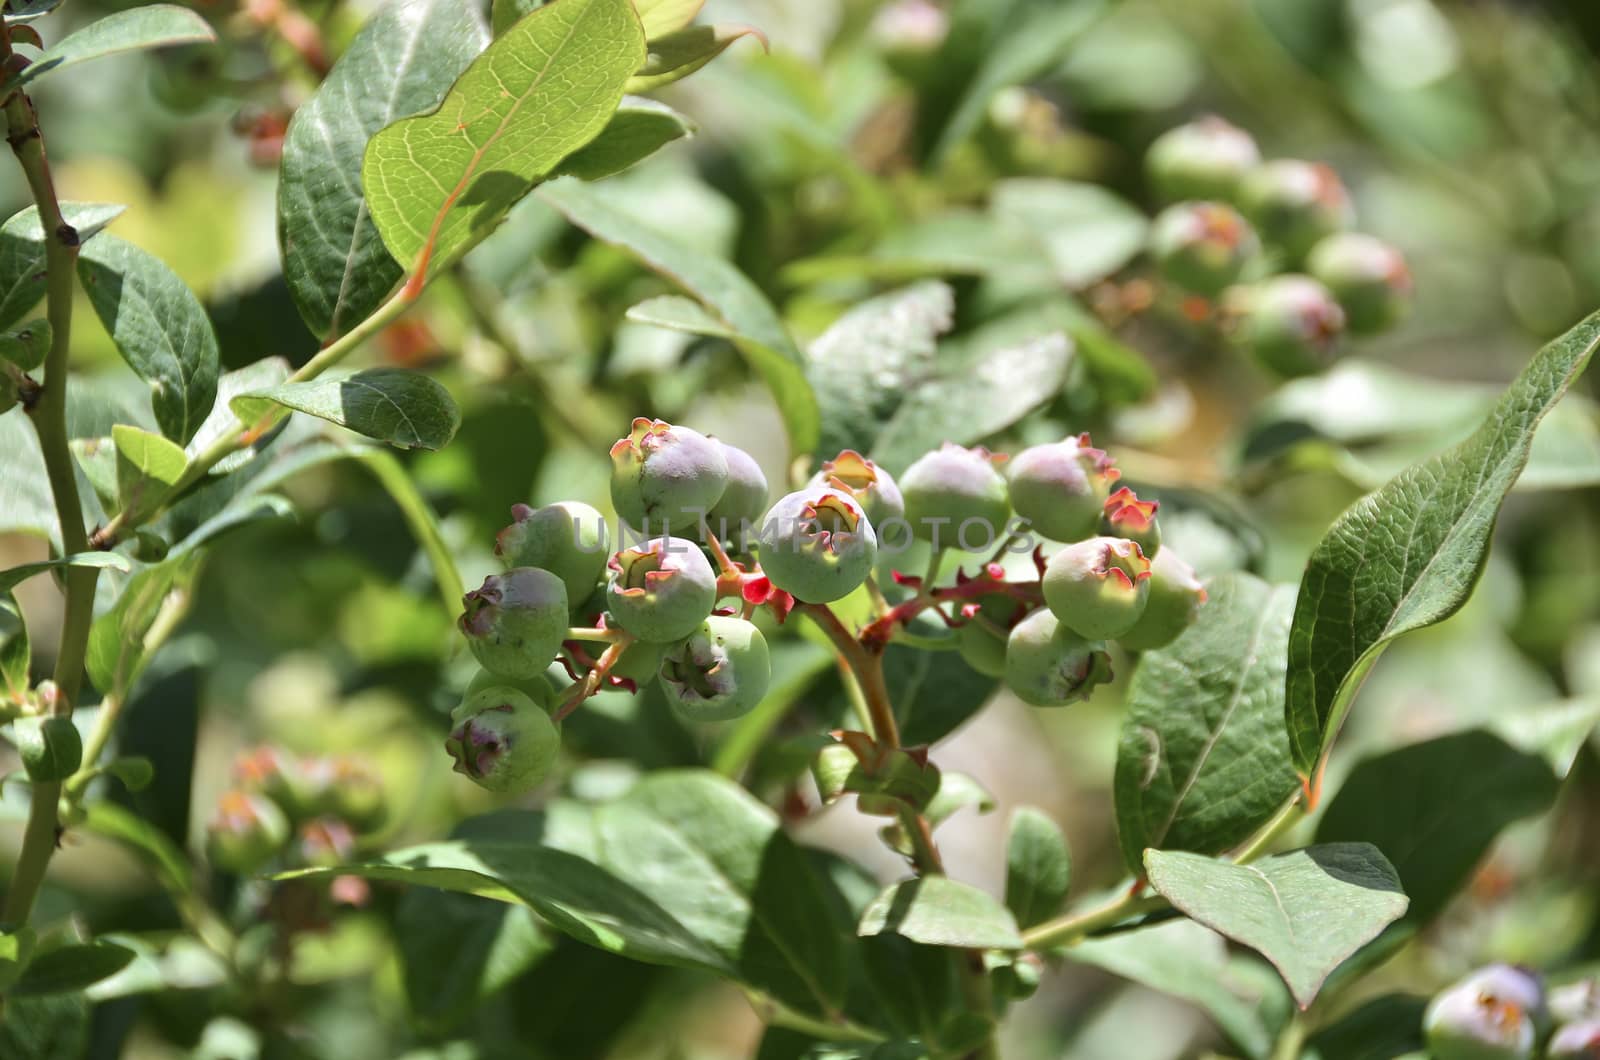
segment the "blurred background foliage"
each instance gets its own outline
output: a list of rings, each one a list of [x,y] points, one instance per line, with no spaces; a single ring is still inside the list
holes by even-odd
[[[759,26],[772,52],[746,43],[668,95],[701,131],[607,185],[614,204],[663,218],[682,240],[731,259],[773,299],[803,345],[863,298],[930,276],[952,284],[955,316],[939,362],[974,367],[1030,331],[1065,328],[1078,346],[1058,394],[1003,440],[1012,444],[1091,429],[1138,484],[1164,499],[1167,539],[1207,574],[1240,567],[1294,582],[1311,546],[1345,505],[1410,461],[1462,436],[1537,345],[1600,303],[1600,8],[1584,0],[963,0],[948,5],[867,0],[708,0],[709,19]],[[156,783],[123,801],[176,847],[193,849],[240,750],[265,742],[298,754],[360,753],[382,776],[390,814],[371,847],[440,836],[492,802],[450,771],[438,744],[468,671],[425,561],[391,498],[361,463],[330,461],[286,480],[297,515],[245,527],[218,549],[199,579],[192,612],[137,689],[123,747],[154,759]],[[247,993],[199,947],[170,947],[97,988],[91,1045],[100,1056],[732,1057],[754,1055],[760,1024],[735,990],[683,972],[627,963],[548,933],[525,912],[438,893],[378,888],[347,906],[287,913],[247,928],[245,960],[270,988]],[[535,196],[366,356],[431,371],[463,407],[461,434],[443,451],[406,458],[472,584],[492,567],[491,542],[513,502],[579,498],[604,507],[605,448],[637,413],[689,424],[753,451],[779,481],[790,464],[770,397],[729,345],[626,319],[630,306],[673,289],[616,248],[586,239]],[[36,96],[64,198],[129,203],[116,231],[167,261],[208,303],[228,369],[274,354],[301,363],[315,351],[280,276],[273,220],[278,142],[288,116],[371,9],[367,2],[308,0],[294,9],[315,34],[296,38],[278,2],[199,0],[222,45],[121,58],[42,84]],[[1209,111],[1253,132],[1266,154],[1329,161],[1350,186],[1364,228],[1403,248],[1416,279],[1417,307],[1405,327],[1354,348],[1329,375],[1279,387],[1150,289],[1138,251],[1153,202],[1140,168],[1144,147],[1172,124]],[[1533,467],[1506,510],[1487,578],[1464,613],[1391,649],[1373,675],[1334,772],[1374,751],[1562,699],[1600,696],[1600,493],[1600,441],[1593,404],[1577,393],[1541,433]],[[1007,810],[1028,801],[1064,823],[1081,893],[1121,878],[1109,798],[1121,687],[1068,711],[1036,712],[946,668],[947,656],[917,656],[897,676],[942,767],[985,778],[996,809],[960,812],[940,832],[953,875],[997,890]],[[890,879],[897,865],[849,808],[817,813],[802,770],[813,742],[845,709],[826,654],[803,640],[777,656],[781,701],[756,733],[687,731],[650,697],[603,696],[570,721],[561,788],[578,798],[603,798],[641,769],[687,764],[744,765],[746,784],[786,809],[804,839],[838,848]],[[1365,989],[1428,988],[1491,956],[1571,969],[1600,961],[1600,770],[1591,745],[1555,812],[1503,835],[1462,899]],[[1078,962],[1053,970],[1007,1026],[1006,1057],[1179,1057],[1228,1046],[1198,1008]],[[124,848],[75,831],[58,859],[45,913],[67,912],[67,888],[96,934],[176,930],[183,909]],[[137,389],[86,306],[72,355],[96,379],[80,415]],[[38,28],[48,37],[125,3],[72,0]],[[20,595],[38,639],[49,639],[55,596],[37,584]],[[1248,964],[1224,978],[1265,1013],[1280,1001]],[[220,909],[253,909],[261,884],[212,879]],[[7,564],[43,556],[39,541],[0,537]],[[6,169],[0,196],[6,216],[26,204],[17,171]],[[447,924],[396,947],[392,927]],[[471,1007],[480,976],[494,995]]]

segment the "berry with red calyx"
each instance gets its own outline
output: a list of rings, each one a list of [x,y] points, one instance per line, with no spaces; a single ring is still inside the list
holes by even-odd
[[[1049,609],[1040,608],[1013,628],[1007,640],[1004,677],[1007,687],[1023,701],[1036,706],[1048,707],[1063,706],[1089,697],[1095,687],[1112,679],[1110,660],[1103,643],[1083,638],[1062,624]]]
[[[721,449],[728,471],[726,486],[720,498],[709,511],[706,518],[710,531],[723,540],[735,539],[745,524],[754,521],[766,509],[769,498],[769,486],[764,473],[755,459],[744,450],[715,438],[710,438]]]
[[[564,583],[556,575],[536,567],[521,567],[487,577],[481,587],[465,594],[458,624],[480,666],[507,677],[525,679],[541,675],[553,660],[568,628],[568,601]]]
[[[1164,548],[1151,561],[1148,597],[1143,611],[1134,626],[1116,638],[1125,648],[1137,651],[1155,650],[1172,642],[1195,621],[1207,597],[1207,592],[1192,568],[1168,548]]]
[[[1055,541],[1074,542],[1094,535],[1113,484],[1120,475],[1105,452],[1092,446],[1087,433],[1063,441],[1033,446],[1016,455],[1008,467],[1010,501],[1019,515],[1041,534]]]
[[[1345,326],[1345,313],[1332,294],[1323,284],[1307,276],[1287,273],[1244,288],[1236,288],[1237,298],[1233,311],[1238,315],[1237,335],[1263,366],[1283,377],[1297,377],[1322,371],[1334,361]]]
[[[618,514],[627,525],[637,530],[660,533],[697,532],[703,519],[718,503],[728,483],[729,471],[722,444],[688,428],[642,417],[635,419],[630,434],[614,444],[610,452],[612,462],[611,497]]]
[[[847,489],[860,504],[868,519],[877,529],[891,519],[905,518],[905,503],[898,484],[886,470],[870,459],[853,450],[846,449],[830,460],[824,461],[819,470],[807,484],[811,487],[830,486]]]
[[[494,552],[506,568],[537,567],[560,577],[566,589],[569,605],[579,607],[590,598],[603,578],[607,556],[607,532],[603,515],[596,509],[582,502],[564,501],[535,509],[522,503],[512,507],[513,522],[498,533]]]
[[[1146,558],[1153,559],[1161,548],[1161,534],[1156,515],[1160,502],[1140,500],[1130,487],[1121,487],[1107,499],[1102,512],[1099,529],[1102,536],[1131,540],[1140,546]]]
[[[484,688],[468,698],[446,742],[446,749],[455,762],[454,770],[489,791],[504,793],[527,791],[542,781],[552,769],[560,749],[560,730],[543,708],[513,688]]]
[[[1353,220],[1353,209],[1348,193],[1336,172],[1327,164],[1285,159],[1266,163],[1245,177],[1240,186],[1240,206],[1254,224],[1261,239],[1270,247],[1281,251],[1291,264],[1300,262],[1316,243],[1328,236],[1349,226]]]
[[[1240,280],[1252,260],[1260,253],[1260,243],[1249,223],[1232,207],[1216,202],[1184,202],[1169,207],[1156,217],[1151,227],[1150,248],[1157,265],[1166,278],[1186,290],[1211,298]]]
[[[619,682],[631,683],[635,691],[642,689],[657,678],[662,658],[668,648],[668,644],[636,641],[626,648],[609,671],[609,676]],[[626,684],[609,684],[602,686],[602,691],[609,689],[627,691]]]
[[[614,624],[644,642],[663,643],[675,641],[691,634],[712,611],[718,594],[716,574],[697,544],[684,538],[654,538],[641,546],[618,551],[608,562],[607,604]]]
[[[913,536],[941,547],[956,546],[975,526],[985,529],[987,540],[999,540],[1012,512],[1006,481],[995,466],[1007,458],[981,447],[969,448],[946,442],[938,449],[923,455],[906,470],[898,481]]]
[[[1348,330],[1354,334],[1363,335],[1379,333],[1397,324],[1409,311],[1414,282],[1402,254],[1392,246],[1372,236],[1359,233],[1336,233],[1318,242],[1307,259],[1307,272],[1330,290],[1344,311]]]
[[[1221,118],[1208,116],[1169,130],[1152,143],[1146,154],[1147,175],[1162,201],[1200,200],[1236,201],[1241,180],[1261,163],[1261,155],[1254,139],[1247,133]]]
[[[386,796],[380,778],[365,762],[351,755],[336,755],[317,760],[312,775],[323,778],[325,794],[321,802],[323,812],[341,820],[360,831],[371,831],[382,824],[386,816]]]
[[[463,710],[471,700],[474,693],[486,688],[508,687],[520,692],[548,711],[554,709],[558,696],[547,674],[542,673],[529,678],[508,678],[485,669],[480,669],[472,678],[464,690],[462,702],[451,711],[452,724],[461,720]]]
[[[263,795],[239,791],[229,791],[222,796],[207,827],[207,852],[210,860],[217,868],[240,874],[248,874],[257,871],[282,849],[289,837],[289,822],[277,804]]]
[[[764,698],[771,678],[770,653],[764,636],[754,624],[736,617],[712,615],[687,639],[664,650],[658,670],[668,703],[681,718],[693,722],[726,722],[749,712]]]
[[[862,584],[870,573],[877,554],[876,535],[858,500],[842,488],[824,487],[799,490],[780,498],[763,518],[760,559],[763,574],[772,585],[806,603],[827,603],[845,596]]]
[[[1151,564],[1135,542],[1117,538],[1097,537],[1065,546],[1050,559],[1040,583],[1046,604],[1063,625],[1084,638],[1097,641],[1116,638],[1131,629],[1142,615],[1148,599]]]
[[[1007,643],[1012,627],[1024,616],[1026,605],[1008,594],[989,594],[962,609],[964,620],[957,630],[957,646],[962,659],[978,673],[993,677],[1004,677]]]

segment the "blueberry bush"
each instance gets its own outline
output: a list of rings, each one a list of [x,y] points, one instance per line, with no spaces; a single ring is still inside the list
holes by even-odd
[[[1600,1057],[1600,550],[1600,414],[1582,376],[1599,341],[1600,30],[1585,6],[1385,0],[196,0],[3,0],[0,93],[10,154],[0,238],[0,712],[4,725],[0,1058],[720,1058],[868,1060],[1203,1056],[1479,1060]]]

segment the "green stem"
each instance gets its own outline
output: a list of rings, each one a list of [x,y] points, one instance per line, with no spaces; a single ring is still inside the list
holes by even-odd
[[[58,521],[63,555],[87,551],[88,541],[66,427],[66,396],[75,276],[79,237],[63,215],[54,189],[43,138],[31,100],[19,89],[2,102],[8,139],[37,207],[45,244],[47,317],[53,336],[45,359],[44,381],[29,412],[39,441]],[[57,841],[59,782],[35,784],[22,844],[0,917],[5,924],[21,924],[27,921]],[[70,567],[64,573],[65,607],[53,678],[59,692],[53,710],[69,716],[80,691],[98,572],[95,567]],[[9,71],[13,58],[8,28],[0,15],[0,67]]]
[[[1295,1012],[1278,1037],[1271,1055],[1271,1060],[1299,1060],[1308,1030],[1303,1013]]]
[[[1233,859],[1236,864],[1248,864],[1266,853],[1274,842],[1304,817],[1302,798],[1297,792],[1243,845]]]
[[[1062,916],[1042,923],[1023,933],[1024,946],[1030,950],[1042,950],[1069,946],[1096,932],[1141,915],[1167,908],[1167,900],[1157,895],[1141,896],[1131,891],[1122,898],[1095,910]]]

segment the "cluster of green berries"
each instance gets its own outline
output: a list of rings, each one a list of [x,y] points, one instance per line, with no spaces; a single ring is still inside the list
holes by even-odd
[[[1586,979],[1548,992],[1539,974],[1523,968],[1498,963],[1478,969],[1438,994],[1431,1000],[1424,1017],[1424,1031],[1432,1060],[1533,1060],[1538,1056],[1553,1060],[1595,1060],[1600,1057],[1600,980]]]
[[[375,773],[361,760],[347,755],[297,757],[270,746],[261,746],[239,754],[233,765],[233,786],[220,797],[206,830],[207,857],[216,868],[242,874],[254,873],[274,859],[302,865],[334,865],[348,860],[359,836],[381,827],[387,811],[383,786]]]
[[[611,501],[622,523],[614,551],[600,511],[576,502],[513,509],[514,521],[498,535],[496,551],[505,568],[465,595],[459,626],[482,669],[453,714],[447,746],[458,771],[492,792],[526,791],[547,777],[558,755],[561,719],[589,694],[655,682],[677,715],[690,722],[730,721],[753,709],[766,693],[772,671],[765,634],[753,620],[763,606],[780,622],[794,605],[835,602],[861,588],[892,543],[1034,552],[1035,582],[1010,582],[997,562],[943,590],[895,575],[918,593],[902,606],[934,608],[954,627],[962,655],[981,672],[1003,678],[1022,699],[1044,706],[1071,703],[1111,677],[1107,640],[1141,651],[1169,644],[1192,621],[1206,595],[1192,569],[1161,544],[1155,504],[1113,486],[1119,476],[1110,459],[1082,436],[1025,450],[1001,472],[1004,457],[950,443],[922,456],[897,479],[874,461],[849,449],[826,461],[803,486],[768,503],[768,483],[749,453],[688,428],[642,418],[612,448]],[[1050,540],[1058,551],[1047,560],[1031,535]],[[589,641],[608,645],[596,658]]]
[[[1152,144],[1145,158],[1151,186],[1167,206],[1153,222],[1150,239],[1151,255],[1167,280],[1191,294],[1220,302],[1237,337],[1268,369],[1293,377],[1318,371],[1332,362],[1345,335],[1372,335],[1395,325],[1408,311],[1413,284],[1403,257],[1395,248],[1371,236],[1349,231],[1355,217],[1350,198],[1337,173],[1326,164],[1287,159],[1265,161],[1251,136],[1219,118],[1209,117],[1168,130]]]

